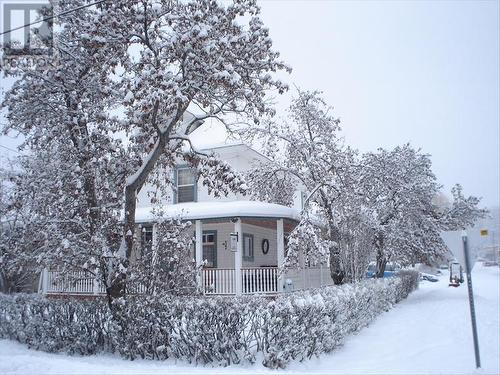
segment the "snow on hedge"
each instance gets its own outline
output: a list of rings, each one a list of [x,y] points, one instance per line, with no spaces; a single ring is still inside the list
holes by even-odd
[[[292,360],[304,360],[333,350],[341,344],[346,336],[364,327],[379,314],[389,309],[396,303],[403,299],[418,286],[418,272],[405,271],[399,277],[379,280],[368,280],[358,283],[294,293],[272,299],[249,297],[227,298],[180,297],[166,296],[162,298],[145,296],[128,299],[124,311],[127,323],[123,329],[117,329],[109,314],[104,300],[71,300],[47,299],[37,295],[0,295],[0,337],[16,340],[33,348],[50,352],[76,353],[86,355],[101,352],[115,352],[129,359],[141,358],[158,359],[174,358],[196,363],[222,365],[245,362],[253,363],[260,357],[265,366],[272,368],[283,368]]]

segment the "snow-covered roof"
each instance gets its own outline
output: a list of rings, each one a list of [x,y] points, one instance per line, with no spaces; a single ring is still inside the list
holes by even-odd
[[[213,143],[201,144],[200,149],[205,151],[218,149],[223,148],[229,148],[234,147],[245,146],[249,147],[247,145],[240,141],[232,141],[234,142]]]
[[[226,202],[216,201],[210,202],[195,202],[174,204],[165,206],[164,213],[164,217],[169,218],[180,218],[184,220],[209,219],[220,218],[246,217],[269,218],[284,218],[298,221],[300,218],[300,213],[297,209],[276,204],[252,201],[230,201]],[[152,207],[143,207],[136,210],[136,223],[154,222],[156,218],[152,212]]]

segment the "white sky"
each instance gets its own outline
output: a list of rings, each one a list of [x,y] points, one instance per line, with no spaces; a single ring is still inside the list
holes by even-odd
[[[346,142],[362,151],[374,150],[379,147],[390,147],[407,142],[431,154],[436,175],[447,190],[456,182],[462,183],[466,193],[483,197],[483,204],[490,206],[500,206],[500,188],[499,43],[499,1],[315,1],[265,0],[260,2],[264,21],[269,28],[275,47],[293,70],[287,81],[304,89],[323,91],[326,101],[335,108],[336,115],[341,118]],[[221,139],[221,133],[212,130],[199,135],[213,143]],[[289,102],[289,94],[279,98],[278,108],[282,111]],[[0,145],[13,147],[16,141],[2,137]],[[13,154],[0,147],[0,155]]]
[[[483,196],[483,203],[489,206],[500,204],[499,103],[500,70],[499,51],[499,1],[383,1],[266,1],[261,2],[263,19],[269,28],[275,47],[294,70],[289,80],[301,88],[323,90],[325,98],[341,119],[347,143],[363,151],[374,150],[379,147],[390,147],[407,142],[432,155],[434,170],[439,180],[448,190],[456,181],[463,184],[466,194]]]

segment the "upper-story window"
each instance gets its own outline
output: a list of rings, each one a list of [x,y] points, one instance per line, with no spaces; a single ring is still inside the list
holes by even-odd
[[[141,255],[142,255],[147,251],[151,250],[152,246],[153,238],[153,226],[151,225],[143,225],[141,229]]]
[[[196,179],[194,170],[186,167],[187,168],[176,168],[176,203],[191,202],[196,201]]]

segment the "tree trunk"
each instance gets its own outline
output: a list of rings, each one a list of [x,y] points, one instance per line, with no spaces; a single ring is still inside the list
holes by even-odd
[[[331,228],[330,231],[331,234],[330,239],[334,243],[330,248],[330,273],[335,285],[340,285],[344,283],[345,279],[345,271],[342,264],[340,253],[340,244],[341,236],[339,230],[336,228]]]
[[[378,278],[383,278],[387,262],[387,258],[385,256],[383,249],[383,235],[379,234],[375,236],[375,246],[377,250],[376,259],[376,270],[375,277]]]
[[[126,291],[126,280],[128,271],[129,261],[134,245],[134,234],[136,226],[135,217],[137,202],[137,195],[149,176],[163,152],[170,139],[170,132],[174,126],[182,117],[189,103],[183,107],[179,107],[175,115],[170,121],[165,130],[158,133],[158,138],[155,145],[134,175],[130,176],[127,180],[125,188],[124,222],[123,235],[118,255],[119,261],[118,270],[108,289],[108,297],[110,301],[124,296]],[[158,110],[160,103],[156,101],[152,115],[152,122],[153,126],[159,129],[156,122]],[[189,134],[190,129],[186,129],[185,134]]]

